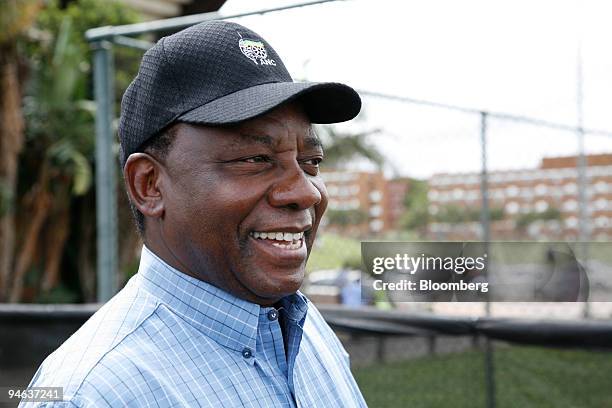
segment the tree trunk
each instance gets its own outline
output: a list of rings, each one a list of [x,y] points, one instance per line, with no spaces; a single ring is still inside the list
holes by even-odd
[[[90,192],[80,201],[77,207],[79,230],[78,232],[79,236],[78,244],[77,267],[81,291],[85,303],[96,302],[96,256],[95,252],[96,246],[95,225],[96,221],[95,212],[95,200],[94,194]]]
[[[18,72],[17,52],[14,44],[3,44],[0,48],[0,301],[6,300],[8,288],[11,282],[11,274],[15,243],[15,209],[18,157],[23,146],[24,136],[24,125],[21,108],[21,96]]]
[[[37,182],[28,195],[27,200],[32,208],[30,212],[31,216],[28,225],[26,226],[22,246],[16,259],[13,283],[9,297],[9,302],[19,302],[21,298],[22,294],[24,278],[34,259],[39,242],[39,236],[45,221],[47,219],[52,203],[51,195],[48,191],[48,164],[43,162],[38,182]]]
[[[41,288],[42,292],[48,292],[56,286],[59,280],[61,260],[64,253],[65,245],[70,229],[70,218],[69,203],[70,199],[69,192],[66,192],[66,196],[56,197],[54,200],[60,207],[55,210],[50,218],[50,224],[47,230],[44,248],[46,256]]]

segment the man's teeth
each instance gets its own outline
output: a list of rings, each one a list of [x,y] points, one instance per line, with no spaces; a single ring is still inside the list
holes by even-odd
[[[253,232],[252,234],[254,238],[275,240],[282,241],[286,241],[290,242],[299,240],[303,238],[304,232],[297,233],[281,232]]]
[[[271,244],[279,248],[292,249],[297,249],[301,247],[304,234],[303,232],[298,233],[280,232],[252,232],[251,234],[254,238],[259,239],[266,239],[276,241],[284,241],[288,243],[284,244],[279,242],[274,242]]]

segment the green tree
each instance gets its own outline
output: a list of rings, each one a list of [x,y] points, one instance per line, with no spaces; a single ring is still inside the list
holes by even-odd
[[[454,224],[458,224],[468,222],[477,222],[481,220],[481,208],[479,207],[474,208],[459,206],[455,204],[449,204],[444,206],[443,206],[433,218],[436,222],[442,222]],[[489,217],[491,221],[495,221],[503,219],[505,215],[503,208],[495,207],[489,208]]]
[[[11,302],[23,299],[23,287],[29,282],[34,293],[29,295],[29,300],[41,296],[49,300],[55,297],[49,292],[72,293],[65,286],[71,286],[78,297],[79,281],[86,300],[91,300],[95,289],[94,260],[95,238],[92,182],[94,153],[94,116],[95,106],[92,101],[91,70],[91,52],[84,38],[84,30],[97,26],[123,24],[137,21],[136,15],[116,1],[80,0],[63,9],[57,1],[50,1],[39,14],[35,26],[36,35],[24,44],[24,53],[29,63],[31,75],[23,100],[25,123],[26,147],[20,158],[17,221],[18,249],[15,259],[10,297]],[[134,67],[133,72],[124,75],[133,76],[140,56],[117,53],[118,65]],[[69,278],[61,285],[60,269]],[[117,86],[125,87],[128,83],[119,78]],[[64,295],[63,301],[76,297]],[[70,267],[63,269],[62,262]]]
[[[557,220],[561,219],[561,213],[558,209],[553,207],[549,207],[549,208],[542,212],[532,212],[521,214],[517,217],[515,221],[517,228],[525,228],[532,223],[538,220]]]
[[[428,186],[425,180],[411,179],[408,181],[409,187],[404,200],[405,212],[401,220],[401,225],[408,230],[412,230],[423,229],[429,223],[429,203],[427,194],[428,190]]]
[[[24,38],[28,29],[32,26],[41,5],[41,1],[35,0],[5,0],[0,3],[0,137],[0,301],[5,300],[11,279],[16,235],[16,217],[15,213],[17,198],[18,166],[18,158],[24,143],[24,123],[22,111],[23,78],[26,65],[21,50]]]
[[[322,140],[324,147],[325,155],[325,159],[321,165],[325,168],[342,168],[352,160],[359,158],[363,158],[370,161],[380,168],[382,167],[385,161],[384,157],[379,150],[366,140],[370,136],[379,133],[379,130],[373,130],[357,133],[340,132],[335,128],[331,126],[319,126],[317,132]]]
[[[330,225],[346,226],[353,225],[358,225],[368,220],[368,216],[367,213],[360,209],[340,210],[330,209],[326,211],[326,216]]]

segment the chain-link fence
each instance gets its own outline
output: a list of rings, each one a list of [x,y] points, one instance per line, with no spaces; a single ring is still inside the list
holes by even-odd
[[[385,194],[390,195],[394,178],[406,183],[403,213],[393,221],[369,210],[380,204],[371,200],[358,201],[369,215],[367,231],[355,236],[358,241],[400,240],[469,241],[583,241],[578,256],[587,269],[596,265],[595,247],[605,248],[612,234],[612,135],[603,131],[590,131],[560,124],[503,114],[474,111],[389,95],[369,94],[363,91],[366,111],[372,118],[380,108],[393,116],[406,118],[405,123],[391,122],[372,138],[396,168],[381,170],[387,182]],[[532,325],[530,331],[551,339],[536,346],[522,346],[511,342],[490,340],[485,336],[446,336],[440,333],[393,337],[373,333],[344,335],[343,339],[353,358],[356,376],[371,406],[534,406],[610,406],[612,400],[605,387],[605,379],[609,372],[609,352],[588,346],[588,334],[577,341],[573,349],[561,348],[554,341],[556,333],[544,326]],[[436,302],[432,303],[395,303],[394,307],[408,314],[478,318],[568,321],[609,321],[612,311],[608,302],[581,302],[529,303],[525,302],[465,303]],[[355,256],[355,249],[334,236],[347,238],[340,226],[329,225],[323,240],[338,246],[333,256],[347,260]],[[422,210],[411,206],[411,187],[420,182],[426,186],[421,222],[410,224],[410,210]],[[380,218],[391,227],[376,231],[372,221]],[[347,178],[346,188],[349,192],[357,179]],[[425,118],[412,127],[409,118]],[[354,198],[336,198],[341,204]],[[337,299],[342,300],[342,289],[338,289]],[[339,178],[336,170],[330,183]],[[346,168],[345,174],[358,171]],[[404,173],[399,179],[394,172]]]

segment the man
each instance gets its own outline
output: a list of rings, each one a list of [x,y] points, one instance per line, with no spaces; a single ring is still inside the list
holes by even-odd
[[[347,353],[317,310],[298,290],[303,280],[306,262],[327,203],[326,189],[318,173],[324,150],[310,123],[330,123],[352,119],[360,110],[360,98],[349,86],[333,83],[294,83],[272,46],[242,25],[226,22],[203,23],[163,39],[145,54],[138,75],[123,96],[119,134],[126,187],[144,243],[139,271],[122,290],[41,365],[30,386],[63,386],[64,401],[54,406],[110,406],[305,407],[366,406],[350,371]]]

